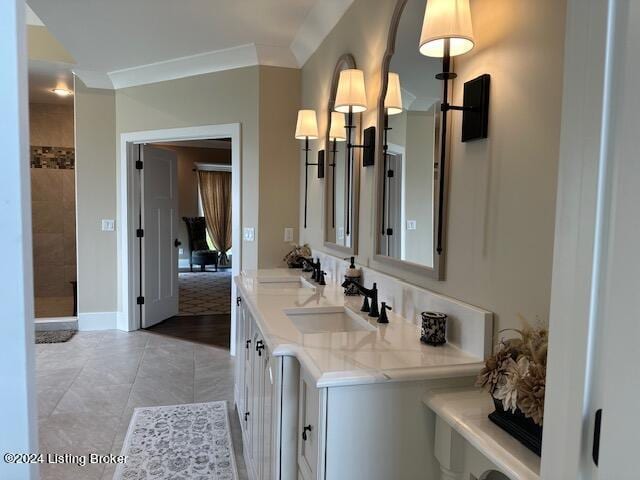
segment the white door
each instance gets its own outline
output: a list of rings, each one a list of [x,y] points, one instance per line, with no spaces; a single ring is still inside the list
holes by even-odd
[[[144,299],[142,321],[144,329],[178,314],[178,246],[176,242],[177,236],[178,208],[177,159],[175,152],[145,145],[142,149],[143,168],[142,173],[142,196],[143,200],[142,217],[142,227],[144,231],[142,255],[143,273],[143,294]]]

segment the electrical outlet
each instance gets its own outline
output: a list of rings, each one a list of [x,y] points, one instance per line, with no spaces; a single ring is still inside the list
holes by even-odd
[[[244,240],[248,242],[253,242],[255,239],[255,229],[252,227],[245,227],[244,230]]]
[[[338,240],[343,240],[344,238],[344,227],[338,227],[337,232],[337,236]]]
[[[285,227],[284,232],[284,241],[287,242],[292,242],[293,240],[294,233],[294,229],[289,227]]]
[[[111,219],[102,219],[101,222],[101,227],[102,231],[114,231],[115,227],[115,220]]]
[[[416,230],[417,228],[417,224],[416,220],[408,220],[407,223],[407,230]]]

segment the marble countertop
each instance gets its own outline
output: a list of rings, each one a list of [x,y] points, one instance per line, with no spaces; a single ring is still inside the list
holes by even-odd
[[[363,297],[348,297],[344,295],[342,287],[328,279],[326,286],[313,289],[305,289],[290,287],[277,288],[260,283],[269,278],[309,277],[299,270],[281,269],[246,271],[234,279],[239,291],[265,338],[266,343],[274,356],[295,356],[316,381],[317,387],[324,387],[400,381],[409,381],[470,376],[476,375],[482,366],[482,359],[469,354],[450,344],[436,347],[425,345],[419,341],[420,327],[389,311],[389,324],[381,325],[374,319],[359,311]],[[324,307],[343,306],[349,308],[374,327],[373,331],[358,331],[302,334],[294,325],[284,311],[291,308]]]
[[[423,401],[432,410],[512,480],[539,480],[540,464],[540,458],[505,431],[489,420],[487,415],[494,411],[494,406],[489,394],[480,390],[468,388],[452,388],[434,389],[426,394]]]

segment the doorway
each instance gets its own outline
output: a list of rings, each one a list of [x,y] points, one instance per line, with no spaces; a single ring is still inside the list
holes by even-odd
[[[218,304],[227,307],[224,316],[232,351],[235,328],[235,305],[232,301],[236,291],[230,279],[239,273],[241,264],[240,224],[240,126],[235,124],[121,134],[121,181],[119,209],[122,214],[120,237],[122,274],[119,279],[119,291],[123,300],[118,325],[119,329],[130,330],[149,327],[179,329],[189,324],[191,330],[201,330],[205,323],[195,307],[210,308],[205,301],[203,305],[192,305],[191,315],[180,315],[180,275],[193,273],[216,274],[225,279],[226,288],[217,292]],[[209,216],[200,178],[224,171],[230,176],[231,218],[231,242],[227,249],[216,246],[221,240],[214,228],[206,228],[205,245],[198,246],[198,251],[206,250],[215,251],[215,259],[192,255],[196,248],[190,243],[186,219]],[[178,188],[181,178],[198,187],[182,193],[197,200],[197,205],[183,200],[183,206],[188,207],[180,213],[181,195]],[[209,160],[197,161],[190,154],[190,160],[185,160],[187,149],[208,149]],[[212,150],[221,150],[224,143],[227,150],[225,163],[211,153]],[[138,168],[142,160],[142,172]],[[153,218],[153,227],[148,221]]]
[[[34,308],[36,328],[40,330],[75,327],[77,312],[75,157],[75,131],[73,77],[68,65],[55,62],[29,60],[29,110],[31,201],[33,250]]]

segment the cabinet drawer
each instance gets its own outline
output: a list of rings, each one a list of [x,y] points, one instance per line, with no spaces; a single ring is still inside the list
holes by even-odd
[[[324,459],[324,410],[325,389],[316,388],[315,383],[305,371],[301,370],[299,386],[298,459],[299,476],[307,480],[322,479]]]

